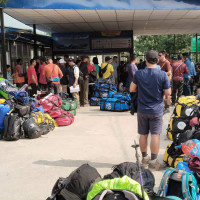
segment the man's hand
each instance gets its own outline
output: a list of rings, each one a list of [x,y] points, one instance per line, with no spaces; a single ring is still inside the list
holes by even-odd
[[[76,86],[76,84],[73,84],[73,88],[77,87]]]

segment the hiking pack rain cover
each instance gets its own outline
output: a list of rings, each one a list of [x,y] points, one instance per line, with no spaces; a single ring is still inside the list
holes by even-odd
[[[100,110],[111,111],[126,111],[130,109],[130,104],[126,101],[115,98],[103,98],[102,100],[101,98],[100,105]]]
[[[194,157],[200,157],[200,141],[197,139],[191,139],[193,140],[189,140],[184,143],[182,143],[182,150],[187,156]]]

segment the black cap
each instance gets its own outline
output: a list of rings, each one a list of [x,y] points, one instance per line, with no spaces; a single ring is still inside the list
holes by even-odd
[[[41,61],[46,62],[46,57],[41,57],[40,59]]]
[[[75,64],[75,60],[72,58],[70,58],[69,57],[68,62],[74,62]]]
[[[108,61],[112,59],[111,57],[107,56],[105,57],[105,61]]]
[[[148,51],[146,55],[146,59],[149,63],[154,64],[156,64],[158,61],[158,52],[154,51],[155,50],[151,50],[149,51]]]

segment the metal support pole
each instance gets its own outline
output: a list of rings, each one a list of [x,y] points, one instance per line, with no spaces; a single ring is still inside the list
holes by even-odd
[[[5,34],[4,19],[4,14],[3,9],[4,8],[0,7],[0,18],[1,34],[1,53],[2,57],[1,58],[1,62],[3,70],[3,75],[5,79],[7,78],[7,74],[6,61],[6,51],[5,38]]]
[[[37,55],[37,39],[36,28],[36,24],[33,24],[33,30],[34,44],[34,57],[38,56]]]
[[[196,33],[196,64],[198,61],[198,35]]]
[[[176,55],[176,35],[174,33],[174,52]]]

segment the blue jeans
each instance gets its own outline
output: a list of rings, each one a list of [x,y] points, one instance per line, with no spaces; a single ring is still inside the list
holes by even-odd
[[[191,94],[191,89],[190,82],[190,78],[184,78],[184,84],[183,91],[183,95],[188,96],[192,95]]]

